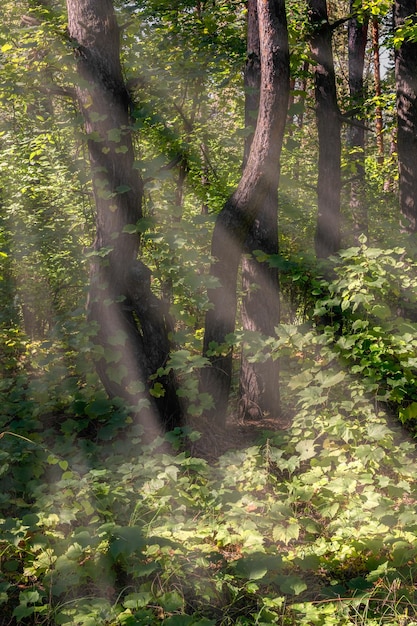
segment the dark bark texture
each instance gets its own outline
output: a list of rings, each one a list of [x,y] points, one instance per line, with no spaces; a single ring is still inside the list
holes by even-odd
[[[326,0],[308,0],[309,18],[311,31],[310,46],[315,68],[314,72],[315,82],[316,116],[318,132],[319,148],[318,177],[317,189],[318,199],[318,212],[315,239],[315,248],[317,257],[326,258],[337,251],[340,247],[340,203],[341,181],[341,117],[337,101],[335,74],[332,47],[332,29],[328,19]]]
[[[354,243],[358,243],[358,237],[362,234],[368,235],[368,222],[365,179],[365,129],[363,116],[360,112],[364,98],[364,79],[363,79],[368,28],[368,19],[363,18],[360,22],[357,17],[352,17],[348,23],[348,53],[349,87],[351,103],[351,107],[359,112],[352,118],[352,122],[347,128],[347,142],[350,154],[349,155],[352,171],[352,179],[350,185],[350,207],[353,224]],[[351,0],[349,9],[353,14],[355,7],[355,1]]]
[[[379,27],[378,17],[374,17],[371,24],[372,28],[372,40],[373,58],[375,94],[377,103],[375,109],[375,125],[376,133],[377,155],[378,163],[383,166],[384,160],[384,148],[383,119],[382,108],[380,101],[382,94],[380,60]]]
[[[204,342],[204,354],[210,357],[211,365],[202,371],[202,387],[212,395],[215,404],[210,417],[220,425],[224,425],[232,373],[232,349],[226,345],[227,336],[234,331],[236,314],[236,292],[238,268],[245,241],[254,222],[258,218],[273,190],[277,190],[279,175],[279,161],[284,132],[289,93],[289,56],[285,4],[284,0],[259,0],[257,5],[260,37],[261,79],[259,112],[256,129],[247,162],[237,189],[218,215],[213,233],[212,246],[213,263],[211,269],[212,275],[218,279],[218,287],[209,291],[211,309],[207,312]],[[221,352],[212,353],[216,345],[222,346]]]
[[[169,429],[181,423],[181,412],[175,390],[175,381],[168,376],[158,380],[165,388],[165,395],[156,399],[149,394],[150,376],[166,363],[170,348],[168,337],[169,321],[161,303],[151,291],[149,269],[137,259],[140,243],[139,235],[125,232],[125,227],[136,223],[142,216],[143,187],[141,178],[133,167],[134,157],[129,116],[130,100],[123,78],[120,60],[119,29],[111,0],[67,0],[69,33],[74,43],[79,78],[77,95],[87,137],[96,210],[96,236],[91,273],[89,308],[89,319],[98,326],[96,341],[102,350],[97,362],[98,373],[110,397],[118,396],[137,409],[147,426],[156,421]]]
[[[398,124],[397,143],[399,171],[399,188],[400,208],[402,216],[402,226],[405,231],[411,233],[417,233],[417,43],[406,37],[396,52],[395,66],[397,98],[397,120]],[[402,26],[408,17],[414,25],[417,21],[415,0],[396,0],[394,8],[394,22],[396,28]]]
[[[278,198],[277,189],[271,186],[270,193],[266,199],[262,208],[252,225],[244,246],[244,255],[242,259],[242,325],[244,330],[256,331],[266,336],[273,336],[279,321],[279,278],[277,269],[269,267],[267,263],[259,262],[254,254],[256,250],[269,254],[278,254]],[[243,347],[240,372],[238,413],[240,419],[251,418],[259,418],[265,415],[278,416],[280,409],[279,376],[279,362],[266,357],[263,362],[250,362]],[[253,131],[245,138],[244,167],[248,158],[255,130],[259,104],[261,76],[259,29],[256,0],[247,0],[247,61],[245,69],[245,127]]]

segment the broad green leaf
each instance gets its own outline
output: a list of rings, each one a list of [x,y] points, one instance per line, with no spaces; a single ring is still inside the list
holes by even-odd
[[[333,375],[327,375],[323,376],[323,378],[321,382],[321,386],[324,388],[329,388],[337,385],[345,379],[346,374],[343,370]]]
[[[282,593],[293,595],[298,595],[307,589],[307,585],[299,576],[295,575],[291,575],[287,576],[278,576],[276,581]]]
[[[130,593],[124,598],[122,603],[125,608],[136,609],[143,607],[151,603],[153,599],[152,593],[148,592],[138,592],[136,593]]]
[[[177,611],[183,608],[184,604],[184,599],[182,595],[175,591],[167,592],[157,598],[157,602],[168,612],[172,612]]]
[[[314,439],[308,439],[298,442],[295,448],[300,455],[300,461],[307,460],[315,456],[315,451],[316,445]]]
[[[272,533],[274,541],[281,542],[287,544],[293,540],[297,540],[299,536],[300,530],[300,526],[296,521],[287,525],[286,524],[278,525],[274,526]]]
[[[238,576],[243,577],[249,580],[261,580],[268,572],[281,570],[282,564],[282,557],[275,555],[269,555],[258,552],[240,559],[234,563],[234,570]]]

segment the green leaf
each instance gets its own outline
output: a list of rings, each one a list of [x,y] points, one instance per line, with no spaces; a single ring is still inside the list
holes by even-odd
[[[172,612],[177,611],[182,609],[184,605],[184,600],[183,596],[179,593],[175,591],[171,592],[168,592],[157,598],[157,602],[168,612]]]
[[[91,417],[95,417],[105,415],[111,410],[111,403],[106,399],[97,399],[90,402],[86,407],[85,411],[87,415]]]
[[[327,376],[323,376],[322,383],[321,381],[321,386],[324,388],[328,388],[333,387],[337,385],[344,380],[346,374],[344,371],[340,371],[333,375]]]
[[[310,459],[315,456],[315,451],[316,445],[314,439],[306,439],[296,444],[295,449],[299,453],[301,461]]]
[[[117,143],[120,142],[121,138],[121,129],[117,128],[115,128],[108,131],[107,136],[109,141]]]
[[[306,583],[297,575],[291,575],[287,576],[281,576],[277,577],[276,581],[282,593],[290,595],[299,595],[308,588]]]
[[[248,556],[243,557],[234,563],[234,568],[236,575],[251,580],[261,580],[268,572],[280,570],[282,567],[282,557],[275,555],[269,555],[262,553],[255,553]]]
[[[274,526],[272,533],[274,541],[281,542],[288,544],[293,540],[297,540],[299,536],[300,530],[300,526],[296,521],[287,525],[283,524]]]
[[[127,595],[124,599],[122,603],[125,608],[134,609],[134,610],[139,608],[144,607],[151,603],[153,599],[152,593],[148,592],[140,592],[136,593],[132,593]]]
[[[138,551],[140,551],[145,547],[146,542],[142,534],[141,528],[136,526],[130,527],[118,527],[112,531],[113,538],[110,543],[109,550],[114,559],[121,555],[128,556]]]
[[[115,191],[119,194],[127,193],[127,192],[131,191],[131,187],[128,185],[124,184],[116,187]]]
[[[20,605],[14,608],[12,615],[17,619],[18,623],[19,622],[25,618],[30,616],[34,614],[35,612],[35,607],[31,606],[29,607],[26,605]]]

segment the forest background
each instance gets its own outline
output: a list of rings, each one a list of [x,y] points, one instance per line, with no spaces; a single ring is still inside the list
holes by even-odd
[[[1,412],[0,579],[1,624],[393,624],[405,626],[417,623],[416,582],[417,529],[414,438],[417,414],[416,367],[417,32],[415,2],[230,1],[202,2],[20,1],[3,3],[0,31],[1,114],[0,295]]]

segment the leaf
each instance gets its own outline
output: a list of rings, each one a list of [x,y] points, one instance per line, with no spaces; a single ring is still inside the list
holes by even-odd
[[[118,527],[113,530],[113,538],[110,543],[109,550],[114,559],[121,555],[129,556],[131,554],[141,550],[146,546],[146,542],[142,534],[140,527],[134,526],[130,527]]]
[[[135,224],[128,224],[123,227],[123,233],[132,234],[134,234],[138,232],[137,227]]]
[[[337,513],[339,509],[339,504],[336,502],[329,502],[331,503],[327,503],[319,508],[320,514],[324,517],[330,518],[330,519],[334,518]]]
[[[184,605],[184,599],[180,593],[174,591],[172,592],[168,592],[164,594],[157,599],[158,603],[168,612],[173,612],[182,609]]]
[[[251,580],[261,580],[268,572],[273,571],[280,570],[282,566],[282,557],[278,555],[269,555],[258,552],[242,558],[235,562],[234,566],[236,575]]]
[[[288,576],[281,576],[277,577],[276,581],[282,593],[292,595],[298,595],[307,589],[307,585],[299,576],[295,575],[290,575]]]
[[[335,386],[339,384],[344,379],[346,375],[344,371],[341,371],[331,376],[326,376],[321,383],[322,388],[327,388]]]
[[[311,382],[313,378],[313,374],[308,370],[307,370],[296,376],[292,377],[287,386],[291,389],[303,388],[307,386]]]
[[[352,579],[348,582],[348,587],[351,589],[355,590],[364,591],[368,589],[373,587],[373,583],[366,579],[361,577],[357,577]]]
[[[165,394],[165,389],[161,383],[158,382],[157,381],[149,391],[152,396],[156,398],[160,398],[164,396]]]
[[[315,456],[315,451],[316,445],[314,439],[308,439],[299,442],[295,447],[296,451],[299,452],[301,461],[310,459]]]
[[[311,554],[301,557],[296,557],[293,562],[304,571],[317,571],[320,567],[321,562],[320,557],[315,554]]]
[[[34,606],[29,607],[25,605],[18,605],[13,611],[13,617],[17,618],[17,622],[19,622],[24,618],[34,614],[35,610]]]
[[[125,598],[122,603],[125,608],[136,609],[143,607],[147,605],[153,600],[153,596],[150,592],[141,592],[128,594]]]
[[[300,526],[298,522],[294,522],[287,525],[276,525],[273,529],[273,533],[272,531],[274,541],[281,542],[288,544],[290,541],[298,539],[300,531]]]
[[[87,405],[85,410],[86,414],[90,417],[95,417],[105,415],[111,410],[111,406],[110,402],[106,399],[96,399],[91,402]]]
[[[391,432],[385,424],[368,424],[367,429],[369,438],[378,441],[382,439],[386,436],[390,434]]]
[[[391,311],[389,307],[387,305],[375,304],[372,308],[370,312],[373,315],[379,319],[385,320],[391,317]]]
[[[118,329],[117,331],[107,337],[107,340],[109,344],[115,346],[120,346],[118,345],[124,346],[126,342],[127,338],[127,334],[121,329]]]
[[[107,136],[109,141],[117,143],[120,142],[121,138],[121,129],[117,128],[114,128],[109,131],[108,130]]]
[[[126,193],[130,191],[131,191],[131,187],[128,185],[124,184],[122,185],[118,185],[120,186],[116,187],[115,191],[120,194]],[[125,230],[124,232],[126,232]]]

